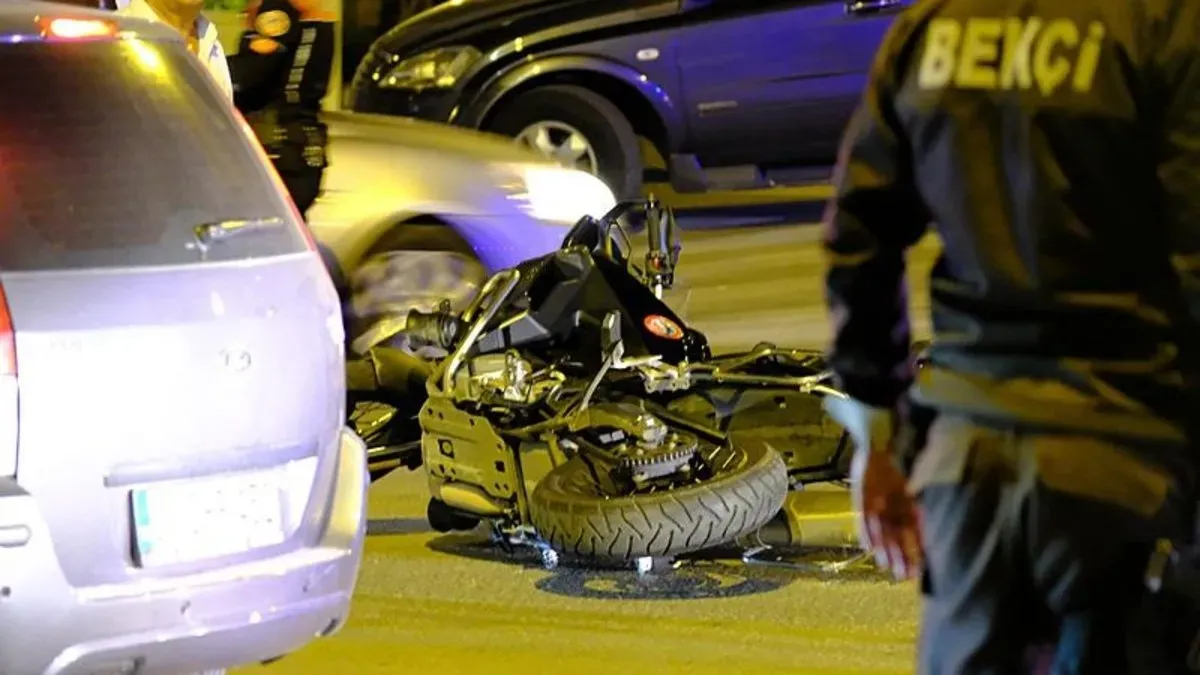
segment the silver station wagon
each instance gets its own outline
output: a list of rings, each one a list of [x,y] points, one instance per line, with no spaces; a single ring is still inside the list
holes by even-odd
[[[366,449],[344,426],[344,338],[338,299],[310,237],[245,125],[174,31],[167,27],[63,5],[0,2],[0,88],[7,102],[0,114],[0,674],[199,674],[280,657],[340,628],[347,617],[360,561],[365,527]]]

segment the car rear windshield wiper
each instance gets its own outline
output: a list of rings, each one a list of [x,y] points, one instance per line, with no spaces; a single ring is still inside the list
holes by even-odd
[[[284,219],[279,217],[262,217],[264,218],[232,219],[219,221],[197,225],[193,230],[197,242],[202,249],[213,243],[234,237],[241,234],[280,227],[285,225]]]

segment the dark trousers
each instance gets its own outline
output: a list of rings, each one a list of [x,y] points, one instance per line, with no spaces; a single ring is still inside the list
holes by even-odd
[[[1192,610],[1182,599],[1145,592],[1142,577],[1155,539],[1190,540],[1195,505],[1190,468],[1182,448],[1143,446],[1087,436],[1023,432],[982,426],[963,418],[941,416],[934,423],[913,475],[923,515],[926,568],[921,586],[924,598],[918,672],[924,675],[967,675],[1029,672],[1030,647],[1053,643],[1052,673],[1163,674],[1188,673],[1187,652],[1196,633]]]
[[[319,196],[321,183],[323,175],[323,168],[306,168],[294,170],[280,170],[280,176],[288,190],[297,208],[301,215],[307,217],[307,211]]]

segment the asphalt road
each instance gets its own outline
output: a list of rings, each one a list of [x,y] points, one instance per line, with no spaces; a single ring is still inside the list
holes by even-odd
[[[914,587],[886,582],[871,570],[857,566],[837,573],[815,568],[750,567],[730,560],[690,564],[639,580],[632,572],[543,571],[527,553],[505,554],[489,546],[482,535],[441,535],[429,531],[423,516],[427,493],[422,476],[407,473],[391,476],[371,489],[371,534],[352,617],[345,630],[271,666],[245,671],[278,674],[331,674],[418,673],[499,675],[543,671],[576,675],[611,674],[888,673],[911,673],[916,601]],[[780,344],[821,346],[827,335],[819,281],[821,259],[813,227],[685,232],[680,284],[669,298],[695,325],[709,332],[717,349],[745,347],[767,338]],[[917,251],[912,265],[918,277],[926,272],[934,247],[926,242]],[[848,505],[842,494],[826,516],[845,526]],[[845,554],[823,553],[813,559],[836,560]],[[917,282],[913,294],[920,297],[924,284]]]
[[[677,286],[667,295],[670,302],[694,326],[706,332],[717,351],[750,347],[764,339],[780,345],[824,347],[830,333],[823,300],[823,259],[819,243],[820,228],[812,226],[684,231]],[[938,249],[936,238],[928,237],[914,248],[909,258],[909,283],[915,335],[919,339],[928,335],[928,273]]]

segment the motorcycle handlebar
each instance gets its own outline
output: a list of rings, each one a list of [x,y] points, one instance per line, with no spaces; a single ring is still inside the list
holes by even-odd
[[[510,268],[494,275],[486,282],[460,322],[467,334],[457,342],[445,365],[442,376],[442,387],[444,391],[451,391],[454,375],[465,359],[467,353],[480,337],[487,325],[495,316],[521,280],[521,273],[518,269]]]
[[[423,344],[445,349],[453,348],[465,325],[457,316],[444,312],[425,313],[418,310],[410,310],[407,316],[404,333],[412,340]]]
[[[578,245],[598,246],[608,252],[613,245],[612,239],[616,233],[628,244],[629,236],[619,221],[633,212],[640,212],[645,218],[648,243],[648,257],[654,260],[659,272],[669,277],[677,263],[680,250],[673,213],[669,206],[664,205],[652,194],[646,199],[618,203],[608,212],[598,218],[586,215],[574,224],[563,240],[562,247],[567,248]]]

